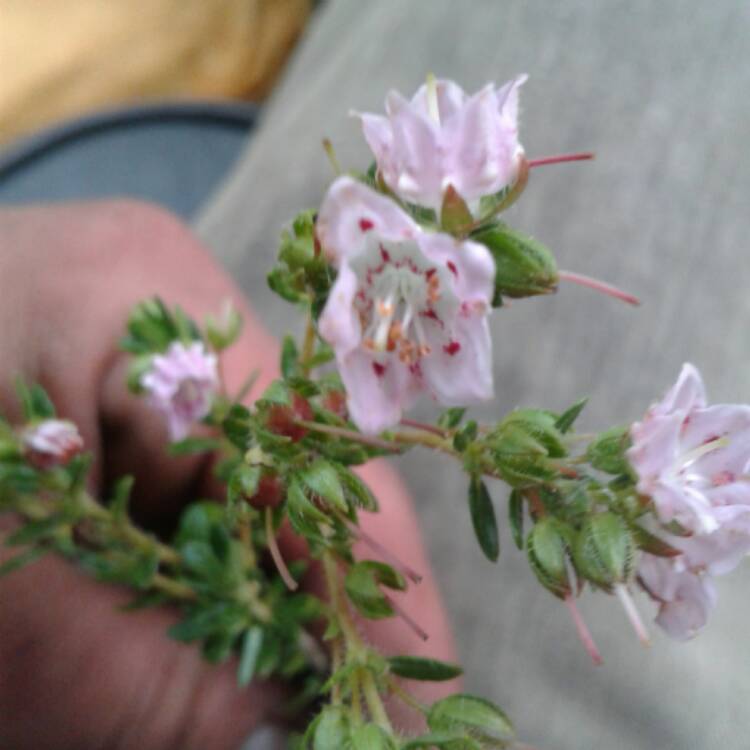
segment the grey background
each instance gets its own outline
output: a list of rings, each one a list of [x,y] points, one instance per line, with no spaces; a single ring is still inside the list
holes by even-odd
[[[637,311],[582,289],[564,286],[556,297],[520,302],[494,316],[496,401],[482,411],[489,418],[523,403],[561,408],[585,393],[592,397],[582,425],[594,428],[636,418],[675,378],[683,360],[700,366],[715,400],[750,401],[750,276],[747,203],[750,192],[750,6],[745,2],[631,1],[495,2],[335,0],[323,6],[241,163],[200,219],[198,230],[235,274],[274,333],[284,332],[295,316],[265,289],[264,273],[274,255],[279,229],[298,209],[316,205],[332,175],[320,148],[320,137],[330,136],[344,165],[361,166],[369,160],[355,122],[345,116],[349,108],[378,111],[390,86],[410,95],[429,71],[458,80],[471,91],[490,79],[499,83],[523,71],[531,75],[522,92],[522,141],[531,157],[578,149],[596,150],[596,162],[535,170],[526,194],[507,220],[553,247],[562,266],[602,277],[640,295],[645,305]],[[749,747],[750,655],[748,576],[746,568],[721,581],[721,601],[709,628],[691,644],[674,644],[655,631],[653,649],[643,650],[632,635],[616,602],[601,596],[585,598],[581,606],[607,661],[603,669],[590,666],[561,604],[537,586],[506,534],[500,565],[486,563],[472,541],[462,476],[430,455],[414,453],[401,467],[418,501],[429,546],[455,625],[470,688],[500,702],[515,720],[522,738],[551,750],[628,750],[716,748],[743,750]],[[504,491],[495,492],[504,509]],[[644,614],[653,609],[641,598]]]

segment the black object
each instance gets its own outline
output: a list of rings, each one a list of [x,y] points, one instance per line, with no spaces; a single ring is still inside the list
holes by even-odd
[[[231,167],[244,145],[258,118],[258,106],[237,102],[193,101],[157,103],[111,110],[75,120],[50,128],[0,150],[0,204],[11,204],[130,196],[157,202],[185,218],[191,218]]]

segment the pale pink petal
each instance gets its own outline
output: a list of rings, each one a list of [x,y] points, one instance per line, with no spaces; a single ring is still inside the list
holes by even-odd
[[[364,136],[378,164],[384,163],[388,163],[391,158],[393,145],[393,133],[391,125],[387,117],[366,113],[352,113],[361,120]]]
[[[460,86],[451,80],[439,79],[435,83],[439,115],[441,124],[446,124],[456,113],[460,112],[467,99],[467,95]],[[424,83],[416,92],[411,101],[413,107],[425,115],[429,117],[429,108],[427,98],[427,87]]]
[[[361,341],[361,325],[353,303],[357,291],[358,281],[356,275],[347,264],[343,264],[340,268],[335,282],[331,290],[318,324],[321,336],[334,347],[339,355],[343,357],[360,345]]]
[[[357,350],[337,360],[339,372],[347,392],[347,405],[351,419],[364,434],[376,434],[397,424],[400,420],[403,408],[411,401],[411,395],[401,367],[397,360],[379,364],[368,352]]]
[[[426,382],[440,403],[446,406],[464,406],[489,400],[494,397],[492,362],[492,346],[488,323],[485,315],[472,315],[465,317],[459,315],[452,326],[452,336],[447,343],[442,343],[442,338],[433,348],[431,355],[424,360],[422,367]]]
[[[744,472],[750,461],[750,407],[737,405],[717,405],[692,410],[685,424],[682,435],[682,443],[686,452],[690,451],[713,442],[717,443],[715,448],[702,454],[695,462],[693,470],[709,477],[722,475],[736,477]]]
[[[495,264],[491,254],[484,245],[470,241],[460,241],[446,234],[434,233],[429,234],[425,233],[418,238],[420,248],[426,256],[438,265],[446,267],[450,270],[455,293],[461,300],[480,300],[490,305],[494,291]]]
[[[677,411],[688,411],[706,406],[706,397],[705,388],[699,372],[692,364],[687,363],[683,366],[677,381],[661,401],[651,406],[648,413],[649,416],[657,416],[671,414]]]
[[[368,233],[373,232],[385,240],[402,241],[413,238],[420,228],[398,206],[394,201],[378,193],[350,177],[340,177],[330,187],[323,201],[316,224],[316,234],[327,256],[337,265],[343,260],[357,255],[363,251]]]
[[[679,456],[680,447],[679,438],[684,418],[680,414],[660,417],[633,424],[630,431],[633,446],[627,450],[627,458],[639,477],[639,490],[647,493],[650,482],[672,467]]]

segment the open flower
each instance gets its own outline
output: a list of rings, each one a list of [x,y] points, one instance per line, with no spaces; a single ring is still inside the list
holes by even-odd
[[[671,637],[678,640],[685,640],[694,636],[706,623],[709,615],[716,605],[717,594],[713,578],[708,574],[685,567],[684,560],[680,558],[667,559],[644,553],[638,571],[638,577],[643,586],[652,598],[658,602],[659,606],[656,622]]]
[[[675,385],[662,400],[651,407],[642,421],[634,424],[631,429],[632,446],[628,451],[628,458],[638,477],[637,489],[642,494],[652,498],[659,520],[663,522],[677,521],[688,531],[704,534],[748,525],[747,518],[750,512],[750,407],[742,405],[725,405],[707,406],[703,384],[699,372],[691,365],[685,364]]]
[[[392,201],[349,177],[341,177],[332,185],[321,207],[317,223],[317,236],[327,256],[339,273],[319,322],[320,334],[334,347],[339,370],[347,390],[349,414],[362,432],[375,433],[396,424],[418,393],[426,389],[443,405],[466,405],[493,397],[491,345],[487,320],[494,283],[494,262],[488,250],[478,243],[457,240],[445,234],[425,232]]]
[[[187,436],[192,425],[208,414],[219,382],[216,356],[208,352],[202,342],[196,341],[187,346],[175,340],[165,353],[153,356],[150,369],[141,377],[140,383],[148,395],[148,403],[166,418],[171,439],[175,441],[181,440]]]
[[[83,449],[83,440],[76,425],[72,421],[57,419],[46,419],[29,426],[23,432],[22,437],[27,456],[32,464],[38,468],[45,469],[64,464]]]
[[[518,90],[527,78],[524,74],[497,89],[490,83],[470,97],[454,82],[447,80],[432,81],[421,87],[409,102],[395,90],[386,95],[386,116],[364,113],[358,114],[362,122],[364,135],[375,157],[379,172],[388,187],[406,201],[440,210],[445,191],[450,184],[471,207],[482,196],[498,192],[515,181],[524,151],[518,141]]]

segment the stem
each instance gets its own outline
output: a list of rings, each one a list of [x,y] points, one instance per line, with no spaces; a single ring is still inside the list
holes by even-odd
[[[342,170],[335,153],[332,143],[329,138],[324,138],[322,142],[323,147],[330,162],[336,176],[340,176],[342,174]]]
[[[590,288],[634,306],[640,306],[640,300],[636,297],[610,284],[576,272],[560,270],[558,274],[559,279],[563,281],[567,281]]]
[[[444,430],[436,426],[431,425],[408,419],[401,419],[400,424],[404,426],[410,427],[435,434],[443,438],[445,438],[447,434]]]
[[[272,514],[272,509],[270,506],[265,509],[265,520],[266,542],[270,553],[276,567],[283,581],[289,590],[294,591],[298,588],[298,584],[294,579],[288,569],[278,547],[273,527]]]
[[[251,391],[260,376],[260,370],[254,369],[249,375],[243,383],[238,392],[234,398],[234,403],[241,403]]]
[[[362,724],[362,712],[360,688],[359,670],[354,670],[349,679],[351,694],[351,700],[354,723],[358,726]]]
[[[314,348],[316,337],[316,333],[312,315],[308,314],[302,352],[300,358],[300,363],[303,375],[306,377],[309,375],[310,369],[309,363],[314,355]]]
[[[355,431],[344,428],[303,420],[296,420],[295,424],[311,430],[354,441],[366,445],[394,452],[400,452],[399,446],[391,442],[372,436],[367,436]]]
[[[416,711],[422,713],[426,713],[428,706],[422,703],[404,689],[395,678],[391,677],[388,680],[388,686],[391,692],[404,703]]]
[[[383,729],[391,735],[393,730],[381,699],[374,679],[372,675],[368,670],[362,673],[362,686],[365,698],[371,718]]]
[[[595,156],[593,152],[582,152],[578,153],[551,156],[536,159],[528,160],[528,165],[530,168],[547,165],[586,160],[593,160]]]
[[[197,599],[197,594],[189,587],[162,574],[157,573],[153,578],[151,583],[152,587],[164,593],[173,598],[185,601],[193,601]]]

